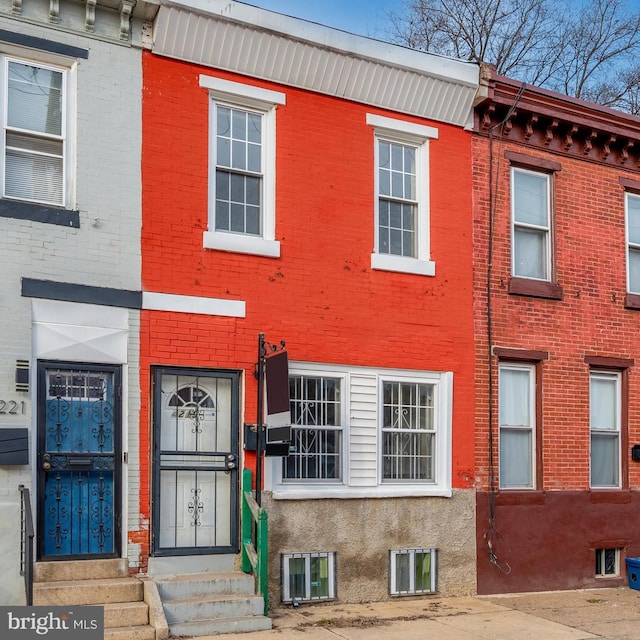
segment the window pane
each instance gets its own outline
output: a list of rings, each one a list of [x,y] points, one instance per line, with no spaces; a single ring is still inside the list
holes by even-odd
[[[329,598],[329,559],[325,556],[321,556],[319,557],[311,557],[310,561],[311,567],[311,598]]]
[[[591,377],[590,385],[591,389],[590,404],[590,421],[591,429],[604,430],[618,430],[617,409],[617,378],[601,378]]]
[[[250,113],[248,115],[248,142],[261,143],[262,137],[262,117],[260,114]]]
[[[415,591],[431,591],[431,552],[416,552],[415,557]]]
[[[516,228],[514,232],[514,271],[516,276],[527,277],[542,279],[548,279],[547,266],[547,250],[548,234],[544,231],[536,231],[528,229]]]
[[[15,62],[9,62],[8,81],[8,108],[7,121],[9,127],[58,136],[62,136],[62,88],[63,76],[61,72]]]
[[[411,588],[410,579],[411,574],[410,567],[410,555],[407,553],[398,553],[395,557],[395,562],[396,592],[409,592]]]
[[[635,293],[640,293],[640,250],[633,249],[629,248],[629,291]]]
[[[531,379],[531,370],[501,368],[499,382],[499,417],[500,425],[531,427],[530,387]]]
[[[63,204],[63,158],[40,155],[32,155],[27,152],[23,152],[7,148],[6,155],[5,178],[5,195],[26,200],[34,200],[47,203],[61,205]]]
[[[245,231],[245,215],[244,217],[245,210],[243,205],[233,204],[232,202],[230,210],[230,231],[242,233]]]
[[[306,566],[306,558],[291,558],[288,560],[289,566],[289,594],[291,598],[302,599],[306,599]]]
[[[291,418],[293,427],[292,432],[294,452],[282,460],[284,479],[294,479],[317,480],[341,478],[342,454],[341,403],[340,380],[335,378],[291,375],[289,389]],[[321,427],[334,427],[329,429]]]
[[[530,224],[548,229],[547,176],[517,171],[513,171],[513,182],[514,218],[515,222]]]
[[[521,487],[526,488],[532,486],[532,430],[518,430],[501,428],[500,433],[500,487]]]
[[[635,244],[640,244],[640,196],[632,194],[627,194],[628,233],[629,242]]]
[[[619,487],[619,442],[617,434],[600,434],[592,433],[591,438],[591,487]]]

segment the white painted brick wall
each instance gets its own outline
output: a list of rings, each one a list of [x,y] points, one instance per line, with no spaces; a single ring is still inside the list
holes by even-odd
[[[80,214],[80,229],[0,217],[0,237],[3,248],[0,267],[0,400],[26,400],[26,414],[13,416],[0,415],[0,427],[29,427],[31,439],[35,433],[35,418],[29,394],[15,392],[15,359],[31,360],[31,301],[20,296],[22,277],[135,290],[141,289],[140,231],[141,217],[140,153],[141,149],[141,53],[139,49],[68,33],[58,28],[41,26],[9,17],[7,0],[0,3],[0,29],[11,31],[89,49],[89,58],[77,61],[77,158],[76,201]],[[22,578],[18,575],[16,559],[19,551],[19,483],[32,486],[32,467],[0,467],[0,574],[3,578],[0,594],[0,605],[18,604],[23,596]],[[129,451],[128,478],[128,505],[125,510],[129,528],[135,529],[138,521],[139,425],[139,312],[130,310],[129,359],[126,369],[128,393],[124,410],[128,426],[126,445]],[[136,561],[135,545],[129,548],[123,548],[132,561]],[[35,365],[32,361],[31,378],[35,376]]]

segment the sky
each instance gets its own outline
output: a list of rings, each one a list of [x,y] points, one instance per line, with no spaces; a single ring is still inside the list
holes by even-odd
[[[361,35],[372,37],[382,38],[386,15],[391,10],[398,9],[402,4],[401,0],[243,0],[247,3],[280,13],[315,22]]]

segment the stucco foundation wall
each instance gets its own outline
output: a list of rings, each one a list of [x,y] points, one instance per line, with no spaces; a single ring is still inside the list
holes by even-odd
[[[328,551],[337,552],[337,600],[346,603],[388,600],[388,555],[390,549],[433,547],[438,548],[438,594],[444,596],[467,595],[476,593],[475,514],[475,492],[470,490],[456,490],[451,498],[421,498],[293,500],[273,500],[271,492],[262,493],[262,505],[269,513],[269,597],[272,608],[281,602],[280,581],[280,557],[282,553]]]

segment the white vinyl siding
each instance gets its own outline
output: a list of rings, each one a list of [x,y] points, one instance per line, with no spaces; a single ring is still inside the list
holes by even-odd
[[[361,497],[451,495],[451,430],[453,374],[449,372],[423,372],[290,362],[290,375],[339,377],[343,379],[342,399],[344,415],[343,434],[344,465],[341,482],[334,479],[313,483],[283,478],[283,462],[281,458],[273,458],[268,461],[266,472],[266,490],[272,490],[275,498],[296,499],[331,497]],[[383,460],[383,386],[385,382],[404,383],[411,385],[427,385],[433,389],[434,448],[433,477],[428,481],[417,478],[402,478],[390,482],[384,479]]]

